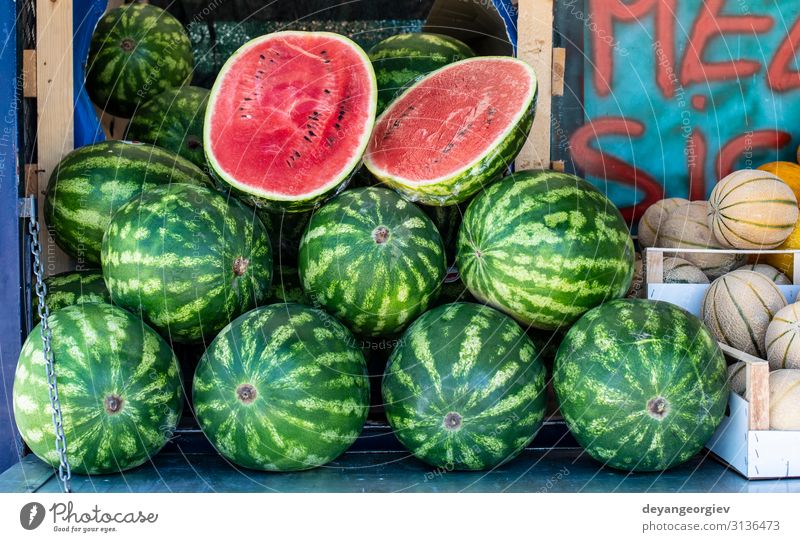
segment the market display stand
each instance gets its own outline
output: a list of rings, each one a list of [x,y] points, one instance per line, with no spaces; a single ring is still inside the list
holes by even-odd
[[[769,367],[768,362],[726,345],[719,344],[730,364],[739,361],[746,362],[746,397],[730,392],[728,410],[721,424],[706,446],[723,462],[748,479],[800,478],[800,431],[782,431],[770,430],[769,417]],[[698,316],[708,284],[665,284],[663,280],[663,258],[681,252],[708,252],[701,249],[675,249],[653,248],[645,251],[647,298],[671,302]],[[743,250],[726,250],[727,253],[745,254],[790,253],[794,258],[794,274],[791,285],[777,285],[789,303],[795,303],[800,291],[800,251],[774,250],[751,251]]]

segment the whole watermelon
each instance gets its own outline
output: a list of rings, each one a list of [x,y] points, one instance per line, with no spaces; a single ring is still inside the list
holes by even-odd
[[[437,33],[420,32],[399,34],[385,39],[372,47],[368,53],[374,67],[378,84],[378,113],[382,111],[400,90],[408,83],[443,66],[462,59],[474,57],[475,54],[469,46],[455,38]]]
[[[122,205],[141,193],[157,186],[172,183],[204,184],[212,182],[204,173],[190,162],[166,150],[151,145],[117,141],[107,141],[75,149],[63,158],[51,175],[45,197],[44,212],[49,229],[57,244],[80,263],[99,264],[102,239],[113,215]]]
[[[542,423],[545,412],[545,368],[539,360],[537,351],[522,329],[510,318],[489,307],[468,303],[454,303],[435,308],[417,319],[404,334],[390,357],[382,385],[386,415],[399,440],[418,458],[434,466],[452,470],[478,470],[492,468],[515,457],[534,437]]]
[[[80,474],[97,474],[117,472],[139,466],[152,458],[171,437],[182,410],[182,390],[177,359],[167,344],[158,334],[127,311],[104,303],[88,303],[63,308],[51,314],[52,344],[69,461],[73,472]],[[37,457],[55,467],[60,464],[55,449],[55,432],[53,427],[40,330],[38,325],[23,344],[14,380],[13,400],[16,423],[25,442]]]
[[[140,104],[168,89],[182,86],[190,80],[193,68],[193,59],[190,40],[186,31],[178,20],[160,8],[146,4],[134,3],[110,10],[100,19],[93,33],[87,63],[86,88],[91,99],[99,107],[111,115],[130,118]]]
[[[206,187],[182,184],[153,188],[122,207],[114,216],[103,240],[102,265],[105,281],[115,303],[139,314],[165,336],[177,342],[209,341],[234,318],[264,301],[268,295],[272,274],[272,262],[269,238],[261,222],[251,209]]]
[[[297,268],[300,241],[312,214],[310,211],[293,213],[285,212],[270,212],[263,208],[257,210],[258,214],[267,230],[272,243],[273,257],[277,265],[293,266]]]
[[[138,108],[127,129],[127,138],[154,144],[171,151],[190,161],[206,172],[209,172],[203,149],[203,124],[209,91],[200,87],[186,86],[180,88],[170,89],[157,95]]]
[[[588,312],[569,330],[559,348],[554,366],[554,386],[560,409],[572,434],[591,456],[609,466],[628,471],[661,471],[685,462],[700,450],[714,433],[724,414],[728,396],[726,362],[716,342],[698,318],[670,303],[640,299],[622,299],[609,302]]]
[[[441,238],[435,226],[421,210],[386,188],[370,187],[346,191],[326,204],[314,213],[300,244],[299,271],[303,287],[307,295],[345,323],[355,334],[375,336],[399,332],[434,301],[446,272],[444,249]]]
[[[81,305],[96,302],[111,303],[111,299],[100,270],[81,270],[62,273],[48,277],[44,281],[46,288],[46,301],[51,314],[61,308],[73,305]],[[38,310],[34,306],[33,313],[34,324],[38,324],[39,320]]]
[[[553,329],[573,323],[586,311],[606,301],[626,295],[634,270],[634,245],[621,214],[607,198],[590,184],[576,176],[552,171],[520,171],[488,187],[468,206],[459,234],[457,248],[457,264],[463,280],[476,298],[505,312],[524,324],[543,329]]]
[[[321,311],[297,304],[278,304],[258,308],[241,316],[224,329],[206,351],[196,371],[193,389],[193,403],[198,421],[205,434],[223,456],[241,467],[272,471],[296,471],[317,467],[333,460],[350,447],[362,430],[369,407],[369,385],[365,360],[349,331],[333,318]]]

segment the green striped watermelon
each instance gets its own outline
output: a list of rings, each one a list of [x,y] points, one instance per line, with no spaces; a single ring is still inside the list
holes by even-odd
[[[115,116],[130,118],[140,104],[168,89],[182,86],[191,79],[193,68],[193,59],[190,40],[186,31],[179,21],[161,8],[145,4],[135,3],[110,10],[100,19],[93,33],[87,62],[86,89],[93,102],[108,113]]]
[[[634,247],[623,218],[611,202],[587,182],[573,175],[551,171],[524,171],[512,175],[490,187],[473,200],[466,212],[458,238],[457,261],[462,278],[475,297],[509,314],[524,324],[543,329],[553,329],[571,324],[585,312],[598,304],[625,295],[631,282],[634,269]]]
[[[272,245],[273,255],[276,265],[297,266],[300,241],[313,212],[299,212],[295,213],[281,212],[268,212],[264,209],[258,209],[258,215],[261,219],[269,234]]]
[[[248,468],[272,471],[293,471],[313,468],[334,460],[352,444],[361,432],[369,407],[369,385],[364,357],[350,332],[333,318],[319,310],[296,304],[277,304],[258,308],[243,315],[223,330],[206,351],[198,366],[194,379],[193,400],[196,416],[205,434],[220,453],[235,464]]]
[[[202,184],[211,182],[204,173],[190,162],[166,150],[150,145],[116,141],[107,141],[76,149],[68,154],[51,174],[45,198],[44,213],[51,234],[62,249],[82,263],[99,264],[102,238],[114,213],[125,203],[142,192],[160,185],[175,183]]]
[[[301,286],[298,269],[291,266],[281,265],[275,264],[274,271],[274,275],[267,302],[270,303],[298,303],[308,305],[313,305],[312,300],[305,293]]]
[[[50,314],[61,308],[73,305],[80,305],[95,302],[111,303],[111,299],[100,270],[81,270],[62,273],[48,277],[44,281],[47,293],[46,300]],[[39,322],[38,310],[34,307],[33,314],[33,321],[35,325]]]
[[[374,336],[397,333],[426,309],[437,297],[440,284],[446,273],[444,249],[441,238],[435,226],[419,208],[387,189],[372,187],[346,191],[326,204],[314,213],[300,244],[299,270],[302,284],[306,294],[342,321],[356,334]]]
[[[409,327],[390,357],[382,387],[387,417],[399,440],[418,458],[432,465],[450,470],[476,470],[492,468],[515,457],[532,440],[542,423],[545,412],[545,369],[533,344],[513,320],[489,307],[468,303],[455,303],[438,307],[426,313]]]
[[[526,141],[533,122],[537,89],[536,75],[531,67],[523,61],[509,57],[478,57],[453,63],[431,73],[412,85],[394,100],[378,118],[364,157],[364,164],[374,176],[412,200],[435,206],[445,206],[463,202],[489,184],[500,178],[512,163]]]
[[[182,410],[182,389],[177,360],[167,344],[159,335],[127,311],[104,303],[87,303],[63,308],[53,313],[49,320],[53,338],[52,346],[69,461],[73,472],[81,474],[111,473],[132,468],[147,462],[171,437]],[[55,439],[40,329],[37,325],[23,346],[16,372],[13,391],[14,415],[21,435],[34,454],[54,467],[59,464],[55,449]]]
[[[573,435],[591,456],[609,466],[628,471],[662,471],[686,461],[700,450],[714,433],[724,414],[728,396],[726,362],[716,342],[700,320],[677,306],[668,303],[641,299],[621,299],[609,302],[586,313],[568,332],[558,351],[554,371],[554,386],[560,409]]]
[[[421,209],[429,216],[434,223],[441,234],[445,249],[448,264],[454,263],[455,259],[456,248],[459,229],[463,219],[463,215],[467,206],[466,202],[462,204],[443,207],[423,205],[418,204]]]
[[[455,38],[441,34],[422,32],[400,34],[384,39],[371,48],[368,53],[376,74],[379,92],[378,97],[378,112],[383,111],[398,91],[411,81],[453,62],[476,56],[469,46]]]
[[[105,281],[115,303],[139,314],[164,335],[177,342],[208,341],[234,318],[264,301],[269,291],[272,274],[272,262],[269,238],[261,222],[251,209],[206,187],[181,184],[153,188],[122,207],[114,216],[103,240],[102,265]]]
[[[186,86],[165,91],[149,100],[138,109],[127,128],[127,138],[154,144],[171,151],[189,160],[203,170],[208,171],[203,148],[203,124],[209,91],[200,87]]]

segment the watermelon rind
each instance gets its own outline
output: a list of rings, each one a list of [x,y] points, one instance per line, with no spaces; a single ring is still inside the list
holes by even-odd
[[[272,257],[268,234],[253,210],[206,187],[180,184],[155,188],[130,201],[115,214],[103,239],[102,266],[105,281],[114,302],[138,315],[172,341],[185,343],[208,342],[234,318],[265,301],[269,293],[272,276]]]
[[[546,402],[546,372],[535,347],[522,329],[510,318],[490,307],[469,303],[454,303],[438,307],[424,314],[406,330],[391,355],[382,383],[382,394],[388,420],[400,442],[418,458],[438,468],[449,470],[480,470],[493,468],[514,458],[531,442],[543,422]]]
[[[97,474],[118,472],[136,467],[150,460],[171,438],[181,414],[183,397],[178,361],[169,346],[155,331],[127,311],[105,303],[88,303],[65,307],[51,314],[49,321],[52,331],[52,346],[69,463],[73,472],[79,474]],[[40,329],[38,325],[24,343],[16,370],[13,392],[14,416],[21,435],[35,455],[53,467],[59,466]]]
[[[557,352],[553,380],[559,408],[572,434],[589,455],[608,466],[627,471],[662,471],[683,463],[699,452],[715,432],[724,415],[728,397],[726,361],[717,343],[703,323],[695,316],[675,305],[666,302],[640,299],[621,299],[612,301],[589,311],[568,331]]]
[[[628,228],[618,210],[608,198],[588,182],[574,175],[546,170],[530,170],[515,173],[490,186],[473,200],[464,215],[457,243],[457,263],[462,279],[476,298],[510,315],[520,322],[541,329],[555,329],[568,326],[588,310],[604,302],[624,296],[630,287],[634,272],[635,250]]]
[[[538,88],[536,75],[532,67],[523,61],[511,57],[497,56],[482,56],[456,62],[434,71],[410,85],[394,101],[400,100],[420,85],[424,85],[427,79],[443,71],[465,63],[493,60],[500,62],[514,62],[524,66],[531,79],[530,91],[525,101],[525,106],[516,113],[514,122],[489,146],[488,151],[476,157],[469,163],[451,174],[433,179],[421,181],[395,176],[381,168],[372,160],[369,151],[364,155],[364,165],[375,177],[412,201],[434,206],[449,206],[466,201],[476,193],[501,177],[510,167],[527,140],[534,120]],[[392,114],[392,104],[376,119],[376,125],[380,124],[384,116]]]
[[[168,12],[158,7],[140,3],[135,3],[110,10],[100,19],[93,33],[87,62],[86,89],[93,102],[108,114],[129,119],[140,104],[168,89],[182,86],[191,80],[193,65],[192,47],[188,34],[182,24]]]
[[[293,471],[310,469],[332,461],[352,445],[361,432],[369,409],[369,383],[366,362],[352,335],[341,323],[320,310],[298,304],[277,304],[257,308],[241,316],[223,330],[205,352],[196,370],[193,387],[193,403],[197,420],[208,439],[225,458],[242,467],[271,471]]]
[[[204,124],[204,148],[211,175],[224,186],[230,187],[239,198],[248,205],[274,213],[287,212],[301,212],[313,209],[345,189],[352,176],[361,164],[362,158],[370,138],[377,109],[377,85],[374,70],[368,56],[358,44],[343,35],[329,32],[313,32],[314,35],[337,41],[350,48],[361,57],[371,80],[372,98],[369,102],[368,116],[374,121],[365,130],[362,139],[354,150],[353,156],[341,173],[323,186],[300,197],[256,189],[238,181],[221,168],[211,149],[211,119],[219,91],[225,75],[241,53],[246,50],[279,37],[294,35],[302,36],[310,33],[301,31],[283,31],[269,34],[250,40],[237,50],[223,65],[210,92]]]
[[[68,254],[74,257],[79,264],[99,264],[102,238],[114,213],[132,198],[157,186],[173,183],[211,185],[211,179],[191,162],[167,150],[148,144],[110,140],[75,149],[64,157],[50,176],[45,196],[44,215],[50,233],[58,245]]]

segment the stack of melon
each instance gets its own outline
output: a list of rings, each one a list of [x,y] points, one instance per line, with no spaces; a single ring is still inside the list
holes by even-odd
[[[769,361],[772,369],[782,371],[772,377],[775,389],[783,389],[788,381],[800,381],[800,356],[800,323],[795,315],[797,307],[789,305],[778,286],[792,284],[785,272],[793,272],[786,262],[792,255],[771,255],[761,258],[757,251],[778,248],[790,248],[798,219],[798,201],[795,191],[800,185],[800,166],[777,162],[755,170],[737,171],[723,178],[713,189],[709,201],[689,202],[675,198],[663,200],[646,211],[639,225],[639,242],[644,247],[711,249],[703,252],[682,252],[664,260],[665,282],[711,283],[702,303],[702,317],[716,339],[735,348]],[[790,401],[784,401],[780,393],[775,392],[772,407],[775,429],[800,428],[800,417],[794,416],[797,423],[793,425],[788,410],[796,409]],[[733,390],[744,394],[743,363],[728,368]],[[777,263],[781,268],[764,263],[741,264],[748,254],[728,249],[753,251],[752,261]]]

